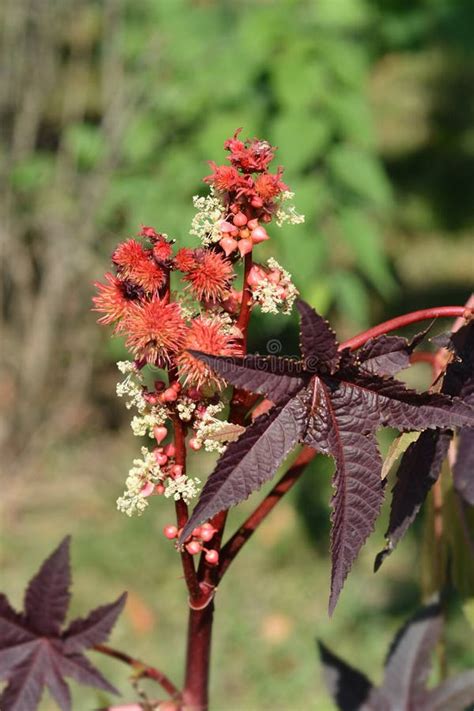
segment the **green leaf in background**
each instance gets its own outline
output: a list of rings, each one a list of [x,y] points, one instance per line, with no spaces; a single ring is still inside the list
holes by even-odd
[[[443,520],[445,535],[449,546],[450,566],[450,571],[452,582],[455,587],[464,598],[474,597],[474,507],[465,506],[454,488],[451,486],[444,494],[443,509]]]
[[[370,280],[373,285],[383,296],[388,297],[392,295],[396,288],[396,283],[389,270],[383,250],[379,233],[376,229],[375,224],[364,211],[354,208],[344,208],[339,214],[341,234],[355,255],[357,265],[362,273]]]
[[[31,154],[25,159],[18,162],[13,168],[10,174],[10,181],[13,187],[23,192],[29,192],[40,189],[48,183],[52,176],[54,169],[54,156],[51,154],[38,152],[35,154]]]
[[[273,123],[270,133],[270,140],[279,147],[279,159],[285,167],[287,173],[297,172],[309,166],[321,157],[328,145],[331,137],[331,123],[321,116],[292,111],[279,114]]]
[[[474,597],[471,597],[463,603],[462,607],[464,615],[473,629],[474,631]]]
[[[356,273],[347,271],[338,271],[332,274],[331,285],[331,289],[334,301],[343,314],[359,328],[365,328],[368,324],[369,304],[366,289],[363,282]]]
[[[65,132],[65,136],[66,144],[77,164],[80,169],[90,170],[95,167],[102,156],[105,148],[105,142],[99,127],[84,123],[77,123],[68,127]]]
[[[342,144],[335,146],[328,157],[329,166],[334,180],[340,183],[342,187],[359,197],[369,200],[376,208],[390,208],[392,198],[389,182],[379,161],[371,154],[347,144]]]
[[[159,135],[152,115],[139,115],[133,118],[127,128],[122,145],[122,153],[125,160],[135,162],[146,160],[154,151]]]
[[[331,125],[348,140],[352,142],[359,147],[367,149],[374,149],[375,135],[371,112],[365,97],[360,94],[360,92],[351,90],[337,94],[334,92],[327,97],[326,104],[331,121]]]
[[[419,432],[407,432],[400,434],[393,440],[385,457],[382,469],[382,478],[386,478],[389,474],[392,468],[406,450],[408,446],[417,440],[420,434]]]
[[[296,108],[303,111],[317,106],[319,101],[331,90],[331,77],[323,61],[314,56],[314,51],[304,51],[304,47],[290,43],[286,50],[279,53],[272,68],[272,85],[276,98],[283,109],[289,109],[295,111]]]

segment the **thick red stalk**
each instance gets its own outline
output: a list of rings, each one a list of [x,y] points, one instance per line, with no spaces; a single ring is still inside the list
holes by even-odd
[[[182,565],[185,579],[191,599],[198,600],[201,596],[201,591],[195,569],[193,558],[185,549],[181,553]],[[186,469],[186,452],[185,433],[184,426],[177,415],[173,420],[174,431],[175,457],[176,464],[181,465],[184,473]],[[188,508],[186,503],[182,500],[177,500],[175,504],[178,528],[182,528],[186,523],[188,519]]]
[[[94,646],[93,649],[98,652],[118,660],[132,667],[136,673],[142,678],[147,678],[158,682],[167,693],[174,698],[180,698],[180,692],[176,686],[170,681],[168,677],[159,670],[140,661],[121,651],[115,649],[106,645],[100,644]]]
[[[201,599],[191,597],[188,624],[188,633],[186,671],[183,699],[186,707],[190,711],[206,711],[208,707],[208,694],[214,603],[213,598],[218,576],[218,569],[207,564],[202,554],[197,576],[200,589]],[[242,335],[242,352],[246,352],[248,324],[251,312],[251,298],[247,288],[248,275],[252,267],[252,253],[245,255],[241,307],[237,323]],[[230,408],[229,421],[242,424],[248,408],[248,394],[235,389],[233,395]],[[217,514],[212,520],[212,524],[216,529],[216,533],[208,545],[219,552],[227,516],[227,510]]]
[[[316,451],[309,447],[304,447],[295,460],[286,472],[258,506],[237,531],[228,541],[222,549],[222,561],[219,570],[218,579],[220,580],[235,557],[257,528],[273,509],[281,499],[293,486],[296,483],[308,464],[315,457]]]
[[[369,340],[378,336],[397,329],[402,328],[416,322],[444,317],[463,317],[467,318],[473,315],[472,309],[461,306],[446,306],[444,307],[434,307],[416,311],[391,319],[361,333],[341,344],[341,348],[348,348],[354,350],[362,346]]]
[[[208,691],[210,664],[211,644],[214,604],[212,600],[201,609],[190,609],[188,628],[188,633],[185,686],[183,693],[183,699],[186,711],[208,711]]]

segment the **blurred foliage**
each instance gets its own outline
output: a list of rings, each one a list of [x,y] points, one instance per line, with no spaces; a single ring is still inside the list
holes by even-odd
[[[92,0],[5,0],[0,11],[2,78],[0,84],[1,174],[6,186],[0,206],[4,219],[5,268],[3,314],[7,344],[1,387],[11,423],[1,434],[3,439],[18,442],[40,426],[59,435],[81,430],[90,419],[91,392],[96,392],[98,353],[104,361],[115,359],[122,346],[100,336],[89,312],[90,282],[107,268],[110,251],[119,240],[136,232],[140,224],[150,224],[188,245],[193,194],[207,190],[201,181],[208,159],[223,161],[222,141],[241,125],[245,136],[263,136],[280,146],[277,160],[286,166],[285,178],[296,194],[296,207],[307,216],[305,225],[272,230],[272,240],[259,248],[259,258],[275,256],[294,276],[303,296],[323,312],[332,309],[344,333],[366,325],[377,315],[402,309],[410,299],[437,303],[453,293],[462,299],[470,280],[469,259],[473,180],[472,95],[473,62],[464,24],[472,17],[472,4],[465,0],[337,0],[283,0],[277,3],[222,0],[109,0],[99,3]],[[265,336],[288,328],[283,319],[261,319],[256,347],[263,347]],[[447,260],[444,238],[456,239],[456,252]],[[22,392],[28,392],[36,407],[22,404]]]
[[[106,271],[112,247],[147,223],[190,245],[191,195],[205,191],[206,160],[223,161],[222,141],[242,125],[244,136],[261,136],[275,142],[299,211],[306,214],[305,225],[271,230],[272,239],[259,248],[259,260],[273,255],[291,272],[305,299],[337,320],[342,337],[378,318],[427,305],[465,301],[472,284],[474,201],[473,0],[164,0],[3,0],[0,7],[0,115],[1,243],[3,264],[1,406],[6,416],[0,430],[9,480],[4,492],[9,534],[2,556],[9,584],[17,589],[51,545],[72,525],[78,535],[78,564],[91,572],[83,576],[85,608],[95,588],[120,590],[124,580],[132,580],[157,617],[168,599],[180,598],[166,567],[155,569],[140,563],[156,556],[156,535],[166,518],[144,519],[132,522],[117,517],[112,504],[136,448],[120,428],[126,416],[114,395],[116,373],[112,363],[123,354],[123,345],[98,328],[89,310],[92,281]],[[367,586],[367,575],[381,540],[365,549],[335,620],[325,629],[329,484],[328,460],[318,458],[295,494],[302,530],[288,505],[266,523],[223,601],[215,658],[232,655],[235,664],[231,676],[215,677],[216,699],[235,698],[245,709],[288,708],[295,698],[306,708],[326,709],[307,646],[317,622],[321,636],[337,641],[338,653],[354,658],[364,648],[367,672],[379,659],[392,631],[419,594],[412,574],[419,560],[411,533],[374,584]],[[264,317],[253,322],[250,343],[263,352],[267,338],[278,336],[286,353],[297,353],[296,319]],[[181,650],[180,612],[174,609],[169,619],[159,617],[158,634]],[[472,664],[459,619],[455,663]],[[155,654],[156,635],[144,635],[135,651],[147,658]],[[275,584],[262,575],[257,592],[244,581],[263,568]],[[245,658],[239,651],[258,628],[258,642]],[[458,521],[446,495],[446,522]],[[119,643],[136,632],[132,618]],[[100,528],[110,532],[109,542],[90,532]],[[248,612],[248,619],[233,614],[239,605]],[[178,654],[171,661],[177,671],[182,661]],[[301,586],[301,569],[310,569]],[[151,591],[160,585],[160,601]],[[34,500],[24,494],[34,486]]]

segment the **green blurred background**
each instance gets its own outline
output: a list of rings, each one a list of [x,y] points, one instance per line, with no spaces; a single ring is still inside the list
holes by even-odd
[[[93,281],[106,271],[114,244],[135,234],[141,224],[151,225],[190,245],[191,196],[202,191],[207,159],[223,160],[222,141],[242,125],[244,137],[260,136],[275,143],[298,209],[306,215],[305,225],[274,230],[258,257],[275,256],[292,274],[304,298],[333,319],[342,338],[384,318],[422,306],[465,302],[472,287],[474,188],[474,4],[466,0],[4,0],[0,9],[1,230],[3,264],[1,405],[2,411],[2,587],[18,603],[25,580],[64,534],[72,532],[76,612],[130,590],[130,602],[113,638],[116,645],[157,664],[179,681],[184,649],[184,596],[178,559],[159,531],[171,518],[169,503],[156,501],[142,518],[130,521],[115,511],[115,502],[139,444],[128,427],[127,413],[115,397],[116,361],[124,353],[122,344],[97,327],[89,310]],[[392,631],[420,600],[418,541],[411,535],[375,578],[371,572],[373,556],[383,542],[383,521],[360,557],[332,622],[327,619],[329,464],[316,462],[298,489],[268,520],[221,587],[218,599],[212,683],[214,710],[332,709],[322,686],[314,643],[315,635],[377,679]],[[296,319],[261,317],[253,329],[251,347],[263,352],[269,337],[282,339],[286,353],[296,353]],[[454,604],[447,642],[453,672],[474,663],[463,620]],[[123,670],[112,662],[97,660],[130,699],[134,697]],[[75,688],[75,709],[92,709],[101,703],[96,692]],[[427,386],[430,374],[418,365],[411,382]],[[198,475],[212,466],[200,457],[195,466]],[[248,502],[232,519],[237,522],[252,505]]]

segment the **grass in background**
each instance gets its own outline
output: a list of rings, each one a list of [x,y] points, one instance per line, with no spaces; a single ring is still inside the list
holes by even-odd
[[[419,598],[416,578],[418,550],[413,538],[407,538],[377,576],[372,575],[373,558],[383,541],[384,520],[363,550],[348,581],[332,621],[327,617],[329,579],[328,526],[330,485],[327,466],[312,466],[289,499],[281,503],[254,537],[225,578],[217,595],[211,690],[212,711],[282,711],[299,708],[329,711],[333,708],[323,687],[315,645],[316,635],[340,655],[364,670],[375,681],[379,681],[385,652],[396,627],[412,611]],[[186,628],[186,598],[178,555],[160,531],[173,518],[171,502],[155,499],[142,517],[129,519],[115,511],[115,503],[137,444],[125,431],[114,436],[90,438],[60,450],[50,451],[46,460],[38,462],[36,481],[5,487],[8,505],[4,519],[1,556],[2,588],[18,606],[27,580],[64,535],[72,533],[73,593],[71,615],[86,613],[90,608],[116,598],[126,588],[129,593],[128,605],[112,636],[111,644],[163,669],[179,686],[183,665]],[[453,670],[471,665],[464,624],[459,614],[447,629]],[[91,653],[103,672],[123,692],[123,702],[136,698],[125,666]],[[108,702],[103,695],[72,683],[74,709],[91,710]],[[260,493],[232,513],[229,531],[249,512]],[[299,512],[301,500],[313,500],[316,515],[310,521]],[[52,711],[54,704],[45,696],[40,711]],[[147,684],[152,698],[159,696],[159,687]]]

